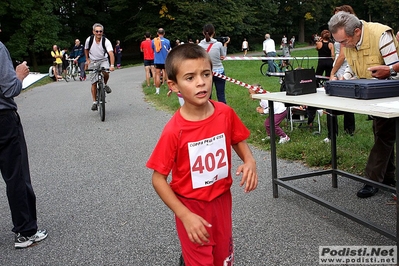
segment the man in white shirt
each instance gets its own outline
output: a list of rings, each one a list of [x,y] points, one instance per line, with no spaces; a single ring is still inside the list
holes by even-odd
[[[108,39],[103,36],[104,27],[98,23],[93,24],[93,36],[88,37],[85,42],[85,49],[86,63],[85,63],[88,67],[88,69],[93,69],[97,63],[102,67],[111,71],[114,71],[114,65],[115,57],[113,52],[113,48],[111,43]],[[97,74],[94,78],[94,75],[91,81],[92,83],[91,89],[93,102],[91,110],[96,111],[97,109],[96,95],[97,91]],[[103,72],[104,78],[104,83],[107,84],[109,77],[109,75],[107,72]],[[111,88],[106,84],[105,90],[108,94],[112,92]],[[109,56],[109,61],[107,60]]]
[[[273,39],[271,39],[270,34],[266,34],[265,36],[265,40],[263,43],[263,50],[264,54],[268,57],[275,57],[277,56],[275,47],[275,43]],[[267,60],[268,64],[268,72],[276,72],[276,69],[273,63],[273,60]]]

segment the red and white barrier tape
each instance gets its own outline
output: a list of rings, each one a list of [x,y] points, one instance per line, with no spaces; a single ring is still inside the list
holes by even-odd
[[[240,81],[226,76],[215,72],[213,72],[213,74],[214,76],[225,80],[241,86],[254,91],[257,93],[262,94],[266,93],[268,92],[260,87],[251,85]]]
[[[265,90],[258,86],[251,85],[235,79],[229,77],[219,73],[213,72],[213,76],[220,78],[235,84],[252,90],[259,94],[263,94],[269,92]],[[328,80],[329,78],[330,77],[316,75],[316,79],[317,78]],[[282,74],[281,76],[283,76]]]
[[[267,76],[276,77],[285,77],[285,73],[283,72],[266,72]],[[319,75],[315,75],[316,78],[318,79],[329,80],[330,78],[331,77]]]

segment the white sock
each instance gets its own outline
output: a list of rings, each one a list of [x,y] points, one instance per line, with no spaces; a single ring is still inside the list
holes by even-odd
[[[160,92],[160,88],[156,88],[156,93],[159,94]]]

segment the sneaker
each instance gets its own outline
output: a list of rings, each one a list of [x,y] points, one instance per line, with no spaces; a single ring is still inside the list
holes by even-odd
[[[266,137],[260,140],[265,141],[270,140],[270,136],[266,136]]]
[[[278,143],[278,144],[282,144],[286,143],[290,141],[290,139],[287,134],[286,137],[280,138],[279,142]]]
[[[15,235],[15,248],[19,249],[28,247],[34,243],[40,242],[41,241],[45,239],[48,235],[47,230],[38,230],[35,234],[29,237],[27,237],[23,236],[19,233]]]
[[[330,139],[328,137],[324,139],[323,142],[326,143],[330,143]]]
[[[104,88],[105,90],[108,94],[112,92],[111,88],[107,85],[106,84]]]
[[[92,111],[97,111],[98,110],[97,103],[93,103],[92,107],[91,108]]]

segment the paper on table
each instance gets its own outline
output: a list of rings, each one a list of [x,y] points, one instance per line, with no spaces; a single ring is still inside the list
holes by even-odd
[[[399,109],[399,101],[393,101],[391,102],[387,102],[374,104],[372,105],[379,106],[388,108],[392,108]]]
[[[48,75],[49,74],[32,73],[30,73],[23,81],[22,85],[22,89],[25,89],[31,85],[44,77]]]

